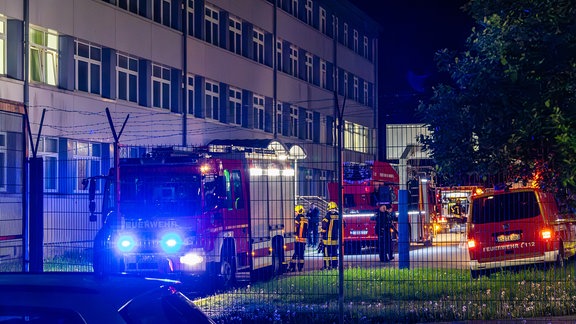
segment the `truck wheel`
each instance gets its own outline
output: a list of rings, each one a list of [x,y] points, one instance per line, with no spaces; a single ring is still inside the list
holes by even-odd
[[[283,250],[281,242],[275,241],[274,246],[273,244],[272,263],[272,276],[280,276],[284,271],[284,263],[283,265],[284,257],[284,250]]]
[[[223,255],[221,260],[220,267],[219,276],[220,288],[224,290],[231,288],[235,284],[236,273],[235,258],[229,253]]]
[[[559,250],[557,255],[556,258],[555,265],[554,263],[555,268],[560,269],[564,269],[565,265],[565,252],[563,246],[563,244],[560,244]]]

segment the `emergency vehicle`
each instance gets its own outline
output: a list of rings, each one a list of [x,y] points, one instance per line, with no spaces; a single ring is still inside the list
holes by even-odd
[[[374,161],[365,163],[356,163],[346,162],[343,166],[343,189],[344,193],[343,202],[343,238],[346,253],[352,254],[360,252],[362,248],[376,248],[378,237],[375,230],[377,202],[393,204],[393,209],[397,211],[397,199],[399,176],[395,169],[387,162]],[[338,194],[338,183],[332,181],[328,186],[329,199],[333,201],[339,201]]]
[[[436,203],[436,208],[435,222],[440,226],[442,231],[459,230],[457,229],[465,230],[465,225],[467,220],[470,203],[473,196],[483,192],[482,187],[476,186],[452,186],[448,187],[435,187]]]
[[[228,287],[237,279],[253,279],[258,275],[272,276],[283,273],[294,248],[294,171],[287,160],[288,152],[280,142],[267,140],[236,140],[232,146],[224,141],[214,141],[205,148],[155,148],[140,158],[124,158],[119,160],[119,197],[114,198],[115,172],[105,178],[103,204],[104,224],[95,237],[93,266],[96,273],[122,272],[133,273],[156,273],[181,276],[208,276],[210,283],[217,282],[222,287]],[[92,207],[95,190],[90,190]],[[88,179],[94,185],[96,179]]]
[[[488,274],[492,270],[510,267],[533,264],[552,263],[562,267],[566,259],[574,256],[576,252],[576,219],[573,214],[560,212],[554,194],[535,188],[526,187],[520,188],[489,190],[482,194],[473,197],[467,227],[471,277],[475,278],[482,274]]]

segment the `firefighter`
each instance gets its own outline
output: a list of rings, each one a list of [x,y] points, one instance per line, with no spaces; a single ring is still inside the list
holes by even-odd
[[[379,205],[378,215],[377,215],[375,232],[378,236],[378,248],[379,258],[381,262],[388,262],[394,259],[393,252],[392,233],[395,229],[393,224],[394,218],[391,204],[387,203]]]
[[[328,209],[326,214],[322,220],[321,231],[322,239],[322,243],[324,250],[324,265],[322,269],[333,269],[338,267],[338,228],[340,225],[338,207],[335,202],[332,201],[328,203],[327,209]]]
[[[296,205],[295,208],[295,233],[296,237],[294,254],[293,254],[288,271],[291,272],[295,272],[297,267],[298,271],[302,271],[304,266],[304,253],[306,245],[306,239],[308,232],[308,220],[305,215],[305,211],[303,205]]]

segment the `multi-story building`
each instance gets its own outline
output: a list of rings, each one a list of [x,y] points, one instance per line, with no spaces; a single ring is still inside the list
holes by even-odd
[[[303,148],[307,157],[297,162],[300,194],[326,196],[326,183],[335,177],[336,116],[342,111],[344,160],[361,162],[376,159],[378,36],[379,26],[364,13],[345,0],[24,0],[0,0],[0,192],[15,192],[22,181],[21,172],[14,172],[25,158],[21,152],[36,153],[44,159],[44,192],[52,195],[83,193],[81,178],[106,173],[113,155],[113,123],[121,144],[136,147],[154,145],[205,145],[215,139],[275,139],[290,146],[296,144]],[[107,107],[112,121],[107,119]]]

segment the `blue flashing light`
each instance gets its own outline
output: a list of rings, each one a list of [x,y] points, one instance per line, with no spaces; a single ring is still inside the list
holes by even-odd
[[[183,243],[181,237],[176,233],[171,232],[166,234],[162,236],[161,241],[161,246],[164,252],[169,253],[173,253],[179,251]]]
[[[134,237],[128,234],[124,234],[119,237],[116,243],[117,248],[119,251],[124,253],[132,251],[135,248],[136,244]]]

